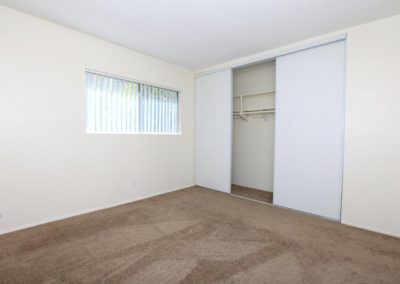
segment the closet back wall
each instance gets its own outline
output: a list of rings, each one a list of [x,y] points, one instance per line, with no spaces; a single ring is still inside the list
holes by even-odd
[[[273,187],[274,145],[274,131],[275,125],[274,114],[268,114],[266,121],[263,114],[256,116],[252,116],[248,122],[238,117],[233,120],[233,150],[232,183],[238,185],[269,191],[272,191]],[[234,96],[246,94],[260,93],[270,91],[275,89],[275,61],[271,61],[255,65],[234,70],[233,77],[233,82]],[[253,96],[246,99],[249,103],[248,107],[255,108],[258,106],[264,106],[266,102],[265,96]],[[270,105],[274,105],[274,96],[270,96],[268,103]],[[238,103],[239,99],[235,99],[233,103]]]
[[[0,6],[0,122],[0,233],[36,224],[130,201],[192,185],[194,181],[194,92],[193,72],[177,66],[104,41],[4,7]],[[181,90],[180,97],[182,135],[117,135],[85,134],[85,67],[138,80],[169,86]]]

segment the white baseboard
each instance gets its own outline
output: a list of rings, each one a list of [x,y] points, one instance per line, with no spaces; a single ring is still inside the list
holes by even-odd
[[[38,221],[2,230],[0,230],[0,235],[17,231],[56,221],[57,221],[97,211],[114,207],[145,199],[165,194],[171,192],[194,186],[194,184],[190,184],[183,187],[175,188],[161,192],[144,196],[142,197],[132,199],[110,204],[73,212],[55,217],[43,219]],[[346,221],[342,220],[341,223],[345,225],[370,231],[398,238],[400,238],[400,235],[397,235],[391,232],[371,227],[364,226],[356,224]],[[274,205],[262,202],[261,203],[273,206]],[[244,198],[244,197],[237,196],[237,197]]]
[[[394,234],[394,233],[379,229],[371,227],[365,226],[342,220],[341,223],[345,225],[361,229],[366,230],[372,232],[378,233],[393,237],[400,238],[400,235],[398,235]]]
[[[96,207],[77,211],[50,218],[48,218],[26,224],[5,229],[0,231],[0,235],[17,231],[33,227],[40,225],[73,217],[97,211],[114,207],[122,205],[141,200],[161,195],[171,192],[176,191],[194,186],[194,183],[186,186],[172,189],[157,193],[148,195],[141,197],[110,204]]]

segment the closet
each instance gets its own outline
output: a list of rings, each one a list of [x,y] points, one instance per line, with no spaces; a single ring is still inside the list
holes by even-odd
[[[197,75],[196,80],[196,123],[195,156],[196,162],[195,181],[197,185],[233,194],[238,193],[232,184],[265,192],[273,192],[273,205],[292,209],[340,221],[343,162],[345,77],[345,36],[295,50],[292,50],[242,65]]]
[[[273,191],[274,159],[275,101],[275,61],[270,61],[239,68],[233,70],[233,124],[232,147],[232,194],[265,202],[272,203]]]

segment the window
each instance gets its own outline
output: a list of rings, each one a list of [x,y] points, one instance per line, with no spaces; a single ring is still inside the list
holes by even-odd
[[[124,79],[112,77],[87,71],[86,76],[87,102],[87,123],[86,127],[87,133],[132,133],[155,134],[179,134],[179,97],[177,91]]]

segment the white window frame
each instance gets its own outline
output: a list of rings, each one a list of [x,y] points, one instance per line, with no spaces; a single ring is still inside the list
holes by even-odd
[[[86,68],[84,71],[85,75],[85,102],[86,100],[85,107],[85,130],[86,134],[95,135],[109,134],[116,135],[149,135],[178,136],[182,135],[182,130],[181,107],[181,95],[182,91],[178,89],[171,87],[159,84],[138,80],[123,76],[108,73],[91,69]],[[86,85],[86,73],[90,73],[115,79],[120,80],[130,81],[130,82],[149,86],[168,90],[173,91],[177,93],[178,102],[177,111],[177,128],[178,128],[176,133],[154,132],[107,132],[103,131],[99,132],[93,131],[88,130],[88,115],[87,115],[89,104],[88,99],[88,95]]]

